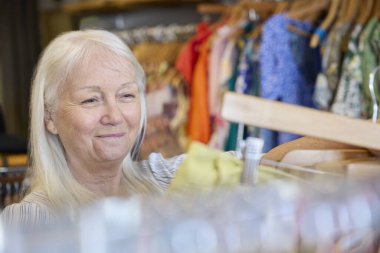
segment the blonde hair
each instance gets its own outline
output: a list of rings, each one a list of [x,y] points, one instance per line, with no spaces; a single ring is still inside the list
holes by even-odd
[[[140,131],[130,152],[123,162],[123,186],[128,192],[149,193],[160,190],[156,182],[152,182],[146,172],[140,170],[134,166],[133,159],[137,158],[145,132],[146,124],[145,81],[145,75],[142,68],[127,45],[115,35],[109,32],[101,30],[87,30],[83,31],[73,31],[62,34],[53,40],[44,51],[37,66],[32,84],[32,88],[30,109],[31,113],[30,136],[30,155],[31,191],[44,191],[54,208],[75,208],[79,205],[91,201],[97,197],[91,192],[82,186],[71,173],[65,158],[64,149],[58,137],[47,131],[44,120],[45,110],[50,111],[54,110],[55,104],[60,86],[64,85],[76,65],[95,50],[101,47],[118,56],[125,58],[134,66],[141,100],[141,110]]]

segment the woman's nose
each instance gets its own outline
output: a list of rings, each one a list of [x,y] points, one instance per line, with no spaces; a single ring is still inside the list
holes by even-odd
[[[104,104],[105,108],[104,113],[101,120],[101,123],[104,124],[116,125],[122,123],[122,118],[123,120],[121,108],[119,106],[116,102],[110,102],[105,105]]]

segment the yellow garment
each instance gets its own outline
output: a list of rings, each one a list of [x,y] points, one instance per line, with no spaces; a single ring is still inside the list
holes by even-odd
[[[240,179],[243,168],[243,162],[237,158],[230,154],[212,149],[205,145],[198,142],[192,142],[189,148],[186,158],[177,171],[176,175],[169,188],[169,191],[188,190],[211,190],[216,187],[236,186],[240,183]]]
[[[171,192],[187,190],[191,191],[194,190],[212,190],[219,187],[235,187],[240,185],[242,172],[243,174],[244,163],[230,153],[221,152],[221,151],[213,149],[199,142],[192,142],[189,148],[186,159],[183,162],[179,168],[169,188]],[[286,180],[302,182],[304,180],[285,172],[272,167],[260,165],[258,181],[259,184],[267,183],[273,180]]]

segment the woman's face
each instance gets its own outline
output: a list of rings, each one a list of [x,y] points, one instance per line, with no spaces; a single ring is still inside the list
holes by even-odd
[[[85,58],[82,63],[77,66],[67,82],[59,89],[55,110],[46,122],[46,126],[49,132],[58,135],[64,147],[69,164],[87,164],[112,161],[121,162],[131,149],[138,135],[141,115],[140,98],[134,67],[129,61],[101,50]]]

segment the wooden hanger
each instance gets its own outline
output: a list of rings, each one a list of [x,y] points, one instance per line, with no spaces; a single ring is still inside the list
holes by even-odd
[[[326,149],[335,150],[347,150],[351,149],[352,150],[357,149],[357,147],[351,145],[325,140],[320,139],[311,137],[301,137],[301,138],[291,141],[276,147],[271,150],[266,154],[265,154],[263,158],[270,160],[276,161],[280,161],[290,152],[294,150],[328,150]]]
[[[285,10],[286,6],[290,5],[288,1],[278,3],[272,2],[252,2],[248,0],[247,0],[250,10],[253,10],[258,13],[260,23],[256,22],[255,28],[247,35],[251,39],[256,39],[260,37],[262,29],[263,24],[266,19],[271,16],[271,15],[280,13],[281,10]]]
[[[312,1],[313,0],[300,0],[298,1],[292,1],[290,2],[288,11],[290,12],[295,11],[306,8],[308,6],[309,6]]]
[[[248,15],[247,4],[244,2],[240,2],[240,3],[233,5],[231,12],[228,19],[227,18],[227,23],[230,25],[234,25],[238,23],[240,20]]]
[[[342,3],[344,3],[343,5],[342,12],[337,21],[338,24],[345,24],[353,22],[353,19],[354,21],[356,16],[357,16],[361,0],[347,0]]]
[[[208,3],[197,4],[197,12],[201,14],[223,14],[229,10],[232,6],[226,5],[224,4]]]
[[[266,18],[274,13],[275,11],[278,7],[279,3],[273,2],[260,2],[249,0],[245,0],[246,5],[248,8],[249,9],[254,10],[261,16],[259,17],[264,17]]]
[[[306,1],[297,1],[303,3],[299,5],[295,3],[290,10],[288,14],[289,17],[293,19],[299,20],[306,21],[310,23],[315,23],[315,22],[320,15],[322,11],[328,8],[330,3],[330,0],[308,1],[304,0]]]
[[[289,1],[286,1],[282,2],[278,2],[276,7],[274,11],[274,14],[278,14],[286,12],[290,9],[291,5]]]
[[[338,16],[339,8],[341,5],[342,0],[331,0],[329,9],[327,15],[311,38],[310,43],[310,47],[315,48],[320,44],[321,40],[321,36],[326,36],[329,29],[337,17]]]
[[[380,20],[380,0],[377,0],[376,3],[374,10],[374,12],[373,17],[377,19],[379,22]]]
[[[324,0],[320,1],[303,1],[308,3],[308,5],[296,5],[289,11],[288,16],[288,17],[292,19],[305,21],[313,24],[318,19],[322,12],[322,11],[328,7],[330,0]],[[310,34],[300,30],[296,27],[292,25],[290,25],[286,28],[290,31],[304,37],[310,37]]]
[[[357,16],[356,23],[361,25],[364,26],[368,21],[371,16],[372,12],[373,9],[375,4],[375,0],[361,0],[364,2],[360,4],[360,8],[359,13]]]
[[[252,39],[256,39],[260,37],[261,35],[262,30],[263,26],[263,23],[259,23],[261,24],[257,24],[255,28],[248,34],[248,38]]]
[[[314,109],[272,101],[252,96],[244,95],[231,92],[226,92],[223,99],[222,109],[221,114],[224,119],[228,121],[279,131],[314,137],[323,139],[371,149],[380,150],[380,125],[363,120],[350,118]]]
[[[371,154],[365,149],[324,149],[316,150],[302,149],[297,150],[291,150],[282,158],[281,162],[300,166],[311,167],[316,167],[317,165],[322,163],[342,161],[347,159],[368,158]]]

